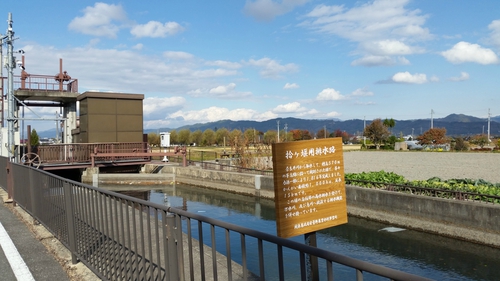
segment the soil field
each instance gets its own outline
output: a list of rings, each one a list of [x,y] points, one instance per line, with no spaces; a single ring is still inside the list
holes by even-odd
[[[438,177],[442,179],[482,179],[492,183],[500,183],[500,153],[470,153],[448,152],[427,152],[405,151],[344,151],[344,165],[345,173],[354,173],[385,170],[383,171],[393,172],[403,176],[409,180],[426,180],[432,177]]]

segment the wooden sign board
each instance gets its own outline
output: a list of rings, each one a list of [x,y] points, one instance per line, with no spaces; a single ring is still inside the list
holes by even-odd
[[[344,165],[341,138],[326,138],[323,139],[278,143],[272,145],[276,215],[277,231],[278,236],[286,238],[302,234],[309,233],[342,224],[347,223],[347,210],[344,177]]]

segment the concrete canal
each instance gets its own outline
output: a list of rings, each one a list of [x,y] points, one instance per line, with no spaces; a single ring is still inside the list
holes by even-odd
[[[497,280],[500,275],[500,249],[471,243],[416,231],[398,228],[388,225],[350,216],[348,224],[324,230],[318,233],[318,247],[340,254],[414,274],[437,280]],[[122,193],[171,207],[179,207],[191,212],[271,234],[276,234],[274,202],[270,200],[202,188],[193,186],[176,184],[178,185],[156,186],[154,190],[149,190],[142,186],[129,186],[125,187],[100,186]],[[341,276],[352,276],[352,270],[338,265],[335,269],[336,280],[343,280]],[[290,271],[292,276],[298,262],[298,257],[290,257],[286,270]],[[258,268],[258,259],[250,253],[248,257],[249,269],[254,270]],[[277,267],[272,264],[273,256],[266,256],[266,270],[272,271]],[[241,263],[241,257],[236,254],[232,256],[236,262]],[[364,280],[380,280],[376,277],[367,275]],[[304,238],[300,236],[291,239],[302,242]],[[221,232],[221,240],[218,245],[223,244],[224,238]]]

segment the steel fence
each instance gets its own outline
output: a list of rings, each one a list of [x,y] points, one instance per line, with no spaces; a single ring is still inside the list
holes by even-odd
[[[188,212],[181,209],[169,207],[101,189],[53,175],[44,171],[6,161],[5,157],[0,157],[0,170],[7,170],[12,178],[12,198],[55,236],[71,251],[73,262],[81,261],[103,280],[308,280],[312,276],[308,262],[318,259],[319,263],[317,275],[323,280],[347,280],[363,280],[364,276],[373,274],[392,280],[429,280],[424,278],[358,260],[304,244]],[[2,186],[9,183],[1,180]]]

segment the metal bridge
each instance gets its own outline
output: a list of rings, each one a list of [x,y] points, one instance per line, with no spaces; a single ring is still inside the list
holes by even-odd
[[[150,163],[154,157],[166,157],[174,158],[184,166],[187,166],[186,151],[186,147],[175,147],[173,151],[163,152],[152,152],[148,147],[147,143],[84,143],[41,145],[23,155],[20,163],[44,170],[56,170],[95,167],[126,166]]]

